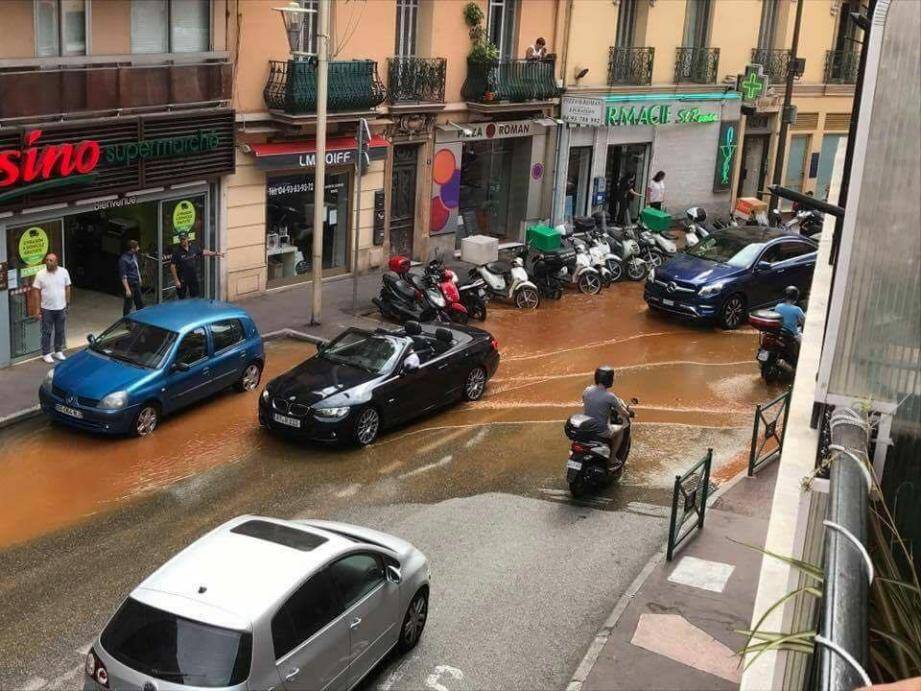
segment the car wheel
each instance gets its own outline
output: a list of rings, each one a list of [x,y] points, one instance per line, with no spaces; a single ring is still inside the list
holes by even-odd
[[[614,260],[609,260],[607,263],[607,267],[610,272],[611,278],[611,282],[618,282],[622,280],[624,276],[624,269],[621,262]]]
[[[428,605],[428,589],[422,588],[414,596],[408,607],[402,624],[398,646],[400,652],[405,653],[414,648],[420,640],[427,619]]]
[[[353,439],[355,443],[361,446],[365,446],[369,445],[375,441],[380,430],[380,417],[378,412],[374,407],[368,406],[359,411],[353,430]]]
[[[515,306],[519,309],[538,309],[540,302],[540,296],[537,290],[529,286],[525,286],[517,290],[514,297]]]
[[[601,280],[597,273],[589,271],[585,271],[579,276],[578,283],[579,290],[583,293],[593,295],[597,294],[601,289]]]
[[[746,315],[745,300],[741,294],[732,294],[724,303],[720,311],[719,318],[719,322],[721,327],[728,330],[733,330],[739,327],[742,323]]]
[[[153,403],[145,403],[140,409],[135,417],[132,430],[134,435],[138,437],[144,437],[153,433],[158,426],[160,413],[158,407]]]
[[[468,401],[475,401],[480,399],[484,392],[487,379],[486,371],[481,367],[476,367],[469,372],[465,381],[464,390],[464,398]]]
[[[238,381],[235,385],[236,391],[243,392],[251,391],[257,388],[260,382],[262,369],[258,362],[252,362],[247,365]]]

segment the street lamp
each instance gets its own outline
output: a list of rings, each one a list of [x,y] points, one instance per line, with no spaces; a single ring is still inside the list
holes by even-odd
[[[304,7],[296,0],[291,0],[286,7],[272,8],[281,14],[288,40],[291,54],[296,57],[301,57],[307,54],[303,50],[303,27],[308,14],[314,12]]]

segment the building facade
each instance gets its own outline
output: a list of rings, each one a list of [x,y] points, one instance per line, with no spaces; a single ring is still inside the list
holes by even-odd
[[[30,287],[48,251],[56,253],[73,278],[72,301],[68,315],[68,347],[85,343],[87,334],[100,331],[121,316],[123,293],[116,262],[130,240],[138,241],[145,303],[152,304],[177,297],[169,265],[171,252],[183,230],[205,249],[221,250],[223,215],[221,180],[234,171],[234,114],[230,104],[232,72],[226,45],[225,0],[105,0],[7,0],[0,35],[0,367],[34,356],[40,347],[39,310]],[[207,261],[197,267],[205,294],[219,297],[224,291],[220,265]]]

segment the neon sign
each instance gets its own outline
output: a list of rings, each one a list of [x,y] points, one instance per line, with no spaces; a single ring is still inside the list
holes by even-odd
[[[673,123],[671,106],[666,104],[638,107],[632,106],[608,106],[606,121],[609,126],[642,125],[664,125]],[[719,113],[710,111],[703,111],[698,107],[678,109],[674,122],[680,124],[702,124],[719,122]]]
[[[714,181],[714,192],[724,191],[730,189],[735,154],[738,148],[737,139],[738,122],[725,122],[721,124],[718,142],[718,148]]]

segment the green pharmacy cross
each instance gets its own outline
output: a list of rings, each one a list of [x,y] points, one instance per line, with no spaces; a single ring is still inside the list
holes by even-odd
[[[766,91],[767,85],[767,79],[761,74],[762,70],[761,65],[748,65],[746,68],[745,76],[740,85],[744,95],[744,99],[749,101],[754,100],[761,96]]]

